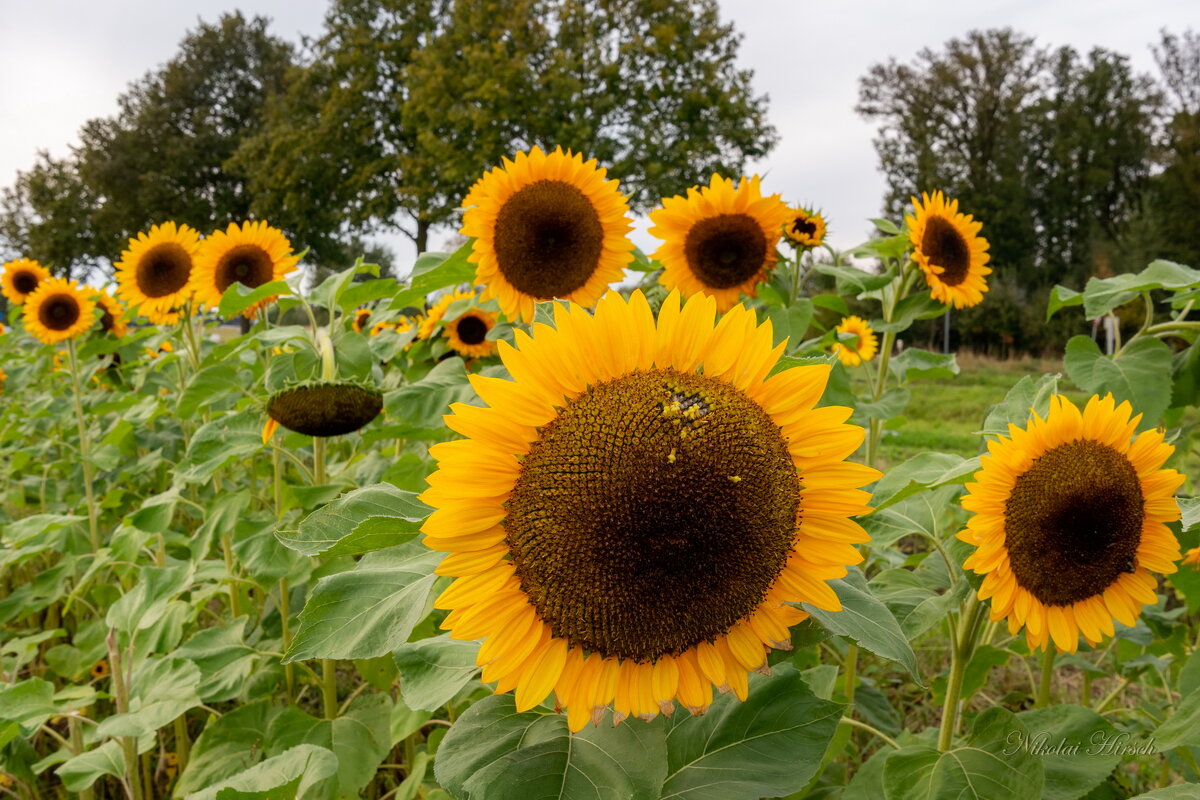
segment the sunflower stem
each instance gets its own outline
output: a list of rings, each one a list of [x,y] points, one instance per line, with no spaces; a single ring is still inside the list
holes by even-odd
[[[285,576],[280,578],[278,586],[279,596],[278,606],[281,621],[283,653],[287,652],[291,644],[289,589],[288,578]],[[277,521],[280,517],[283,504],[282,495],[283,485],[282,481],[283,473],[280,447],[272,440],[273,496],[274,510]],[[295,696],[295,672],[293,664],[289,663],[284,665],[286,696],[289,704]]]
[[[88,512],[89,528],[89,538],[93,554],[97,552],[101,547],[98,523],[98,511],[93,489],[94,467],[90,459],[90,443],[82,405],[82,394],[75,343],[73,338],[68,340],[68,353],[73,386],[73,398],[80,445],[80,452],[84,481],[84,489]]]
[[[232,541],[231,534],[227,532],[221,534],[221,542],[222,552],[227,574],[227,583],[232,617],[236,619],[241,616],[240,598],[237,586],[237,579],[232,548]]]
[[[117,713],[124,714],[129,712],[129,696],[124,672],[125,666],[122,661],[115,630],[110,628],[106,639],[114,697]],[[144,792],[140,774],[140,762],[137,752],[137,740],[133,737],[119,737],[125,763],[125,780],[134,800],[144,800]]]
[[[1042,654],[1040,675],[1035,704],[1034,708],[1043,708],[1049,705],[1054,665],[1056,656],[1056,651],[1052,649],[1048,641]]]
[[[902,746],[893,739],[878,729],[868,724],[852,718],[848,716],[844,716],[841,720],[841,724],[846,724],[864,730],[880,739],[893,748],[900,749]]]
[[[195,334],[193,322],[193,311],[192,302],[189,300],[185,305],[184,311],[185,317],[181,322],[181,327],[183,328],[186,342],[185,342],[190,362],[194,373],[200,371],[200,357],[199,346]]]
[[[970,661],[975,649],[984,607],[973,592],[969,597],[960,617],[951,653],[951,664],[938,740],[938,750],[945,752],[951,747],[957,724],[964,674],[967,665]]]
[[[338,717],[338,709],[336,683],[336,662],[332,659],[322,659],[322,694],[324,714],[326,719],[333,720]]]
[[[856,643],[852,642],[848,646],[844,664],[844,679],[843,690],[847,703],[846,716],[852,713],[857,679],[857,665],[858,647]]]

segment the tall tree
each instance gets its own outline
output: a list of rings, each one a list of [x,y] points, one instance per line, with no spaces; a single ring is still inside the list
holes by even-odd
[[[92,217],[98,202],[94,192],[81,178],[75,158],[54,159],[42,151],[31,169],[19,173],[13,185],[0,190],[0,261],[20,257],[35,259],[64,277],[85,278],[102,258]]]
[[[1162,171],[1153,178],[1151,194],[1159,236],[1166,248],[1165,256],[1200,267],[1200,185],[1200,36],[1189,29],[1181,37],[1163,30],[1159,44],[1153,50],[1167,98],[1161,135],[1155,157]]]

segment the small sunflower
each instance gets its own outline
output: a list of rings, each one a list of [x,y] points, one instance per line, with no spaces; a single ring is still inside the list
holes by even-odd
[[[152,227],[148,233],[139,233],[137,237],[129,239],[129,246],[115,265],[118,287],[117,296],[136,308],[138,313],[156,324],[173,324],[178,321],[178,311],[192,296],[190,281],[200,240],[199,233],[188,226],[168,222]]]
[[[418,328],[417,338],[426,339],[432,336],[445,314],[450,305],[460,300],[472,300],[476,299],[475,289],[470,290],[453,290],[441,296],[417,322]]]
[[[725,312],[737,303],[740,295],[756,296],[756,285],[766,279],[777,258],[776,247],[791,212],[778,195],[762,196],[759,177],[742,178],[736,189],[732,180],[713,174],[709,186],[689,189],[687,195],[663,199],[661,208],[649,214],[654,225],[648,232],[663,241],[653,256],[664,265],[660,281],[668,290],[678,289],[687,297],[703,292],[716,298],[718,312]]]
[[[395,330],[395,323],[385,320],[376,323],[372,326],[369,332],[369,336],[374,337],[378,336],[384,332],[390,330]]]
[[[832,351],[844,365],[850,367],[859,365],[872,359],[878,350],[878,343],[876,335],[869,325],[867,321],[855,316],[843,318],[841,323],[835,329],[838,334],[848,334],[858,337],[854,342],[837,342],[832,347]]]
[[[962,308],[979,304],[988,288],[985,277],[993,271],[986,265],[989,259],[987,240],[979,236],[983,223],[974,221],[972,216],[958,213],[958,200],[946,200],[941,191],[936,191],[931,195],[923,193],[921,201],[912,198],[916,216],[905,216],[913,251],[913,257],[924,274],[933,298],[946,305]]]
[[[1183,564],[1200,568],[1200,547],[1196,547],[1188,550],[1184,555],[1182,561]]]
[[[1046,419],[1034,414],[1025,429],[1010,424],[1010,435],[993,441],[961,504],[974,514],[958,537],[978,548],[963,565],[985,576],[978,597],[992,600],[991,620],[1007,619],[1010,634],[1024,627],[1029,646],[1045,648],[1051,639],[1060,652],[1076,652],[1080,633],[1092,646],[1114,633],[1113,619],[1132,627],[1143,605],[1156,603],[1156,580],[1152,572],[1173,573],[1180,555],[1178,542],[1165,523],[1178,519],[1181,513],[1173,494],[1185,479],[1178,471],[1161,468],[1175,448],[1163,442],[1164,434],[1154,429],[1133,437],[1141,415],[1132,418],[1128,402],[1115,407],[1112,396],[1091,398],[1082,413],[1065,397],[1054,396]]]
[[[822,214],[801,207],[797,207],[789,210],[789,216],[784,225],[784,235],[793,244],[800,247],[817,247],[823,244],[826,231],[826,223]]]
[[[293,255],[291,243],[281,231],[261,221],[247,222],[240,226],[231,223],[225,231],[216,231],[203,241],[197,254],[192,284],[196,299],[211,309],[218,308],[223,293],[235,282],[252,289],[270,282],[282,279],[295,270],[299,255]],[[274,298],[267,298],[246,310],[244,314],[249,317]]]
[[[71,339],[89,330],[95,321],[94,312],[96,304],[91,298],[91,293],[79,288],[75,282],[60,278],[50,278],[40,283],[27,299],[23,311],[23,317],[27,331],[45,344],[53,344]]]
[[[863,559],[853,545],[870,539],[849,516],[868,512],[866,492],[855,489],[879,477],[877,470],[844,461],[863,442],[864,429],[846,423],[850,408],[815,408],[829,376],[828,365],[798,366],[766,378],[785,346],[772,347],[771,325],[757,325],[754,312],[739,305],[714,325],[717,304],[708,296],[694,296],[681,309],[678,291],[666,297],[657,321],[640,291],[627,301],[613,291],[600,300],[594,316],[576,305],[554,307],[556,326],[534,324],[533,338],[518,330],[515,347],[499,342],[499,353],[514,381],[471,375],[471,383],[488,407],[454,403],[446,425],[468,438],[429,448],[439,465],[421,499],[436,509],[422,527],[427,547],[449,553],[436,572],[457,578],[434,603],[450,611],[443,624],[457,640],[483,639],[477,660],[498,694],[515,688],[517,710],[529,710],[553,691],[576,732],[612,703],[616,720],[672,713],[676,698],[694,714],[710,706],[713,686],[746,699],[749,671],[765,669],[768,648],[790,646],[789,627],[808,616],[796,603],[837,611],[841,603],[827,582]]]
[[[486,357],[496,354],[496,342],[487,340],[487,334],[497,324],[499,314],[472,308],[453,320],[443,324],[443,334],[449,341],[451,347],[463,357]]]
[[[586,306],[593,305],[611,283],[622,279],[624,267],[632,261],[634,245],[627,236],[632,227],[627,198],[618,191],[618,180],[606,180],[606,170],[597,167],[596,159],[585,162],[582,156],[558,148],[548,155],[536,146],[527,154],[522,152],[484,175],[470,190],[463,203],[464,212],[462,234],[475,239],[469,260],[476,265],[475,282],[484,285],[482,300],[498,298],[502,310],[509,318],[532,322],[536,301],[564,298]]]
[[[95,679],[102,679],[106,677],[110,674],[110,670],[108,662],[105,660],[101,660],[94,664],[90,671],[91,676]]]
[[[15,306],[24,303],[41,282],[48,280],[51,276],[49,271],[36,261],[28,259],[19,259],[5,263],[2,282],[0,289],[5,297]]]
[[[8,330],[6,326],[1,322],[0,323],[0,335],[4,335],[7,331]]]
[[[0,367],[0,393],[3,393],[5,383],[7,379],[7,373]]]
[[[94,297],[102,312],[100,320],[101,327],[104,332],[110,333],[117,338],[123,338],[127,333],[127,326],[124,320],[124,309],[118,301],[106,292],[101,292]]]
[[[266,408],[269,418],[263,433],[264,444],[279,425],[292,431],[315,437],[329,437],[343,435],[359,430],[378,416],[383,407],[383,395],[377,389],[351,382],[314,381],[287,387],[275,393],[269,400]]]
[[[160,353],[171,353],[175,351],[172,343],[168,340],[162,342],[156,350],[149,348],[144,348],[145,353],[152,359],[156,359]]]
[[[369,322],[371,317],[371,309],[361,308],[356,310],[352,324],[353,330],[357,332],[362,332]],[[372,329],[372,335],[375,335],[375,331]]]

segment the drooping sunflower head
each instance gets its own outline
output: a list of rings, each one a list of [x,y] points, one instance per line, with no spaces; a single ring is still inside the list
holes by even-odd
[[[71,339],[89,330],[95,321],[94,311],[97,304],[91,299],[91,291],[83,290],[73,281],[61,278],[50,278],[41,282],[27,299],[23,309],[23,318],[27,331],[45,344],[53,344]]]
[[[486,357],[496,354],[496,343],[487,339],[487,335],[495,326],[498,320],[498,313],[472,308],[456,318],[443,324],[443,334],[456,352],[465,357]]]
[[[649,233],[663,241],[653,256],[664,265],[660,281],[669,290],[677,289],[688,297],[701,293],[713,295],[720,313],[730,309],[742,294],[756,296],[756,284],[766,279],[777,258],[776,247],[791,212],[778,195],[762,196],[759,177],[743,178],[736,187],[731,179],[714,174],[708,186],[689,189],[687,195],[663,199],[661,208],[651,213]]]
[[[978,235],[983,225],[971,216],[958,213],[958,200],[947,200],[939,190],[930,195],[923,193],[920,201],[912,197],[916,216],[905,216],[913,251],[913,257],[924,274],[933,298],[946,305],[962,308],[978,305],[988,288],[985,276],[993,272],[987,265],[989,258],[987,240]]]
[[[803,207],[797,207],[789,210],[789,216],[784,225],[784,235],[793,245],[806,248],[817,247],[823,244],[826,231],[826,221],[820,212],[812,211]]]
[[[8,262],[4,266],[2,283],[0,283],[0,290],[10,303],[17,305],[24,303],[40,284],[51,277],[50,271],[36,261],[23,258]]]
[[[251,289],[273,281],[281,280],[295,270],[299,257],[293,254],[291,243],[282,232],[263,221],[247,222],[240,226],[232,223],[223,231],[216,231],[203,241],[198,251],[192,284],[196,299],[211,309],[216,309],[225,291],[236,282]],[[244,312],[248,318],[274,298],[268,298],[255,304]]]
[[[117,338],[123,338],[127,333],[127,327],[124,317],[125,310],[119,301],[106,292],[99,292],[94,298],[102,313],[100,320],[101,329]]]
[[[357,332],[361,332],[365,329],[371,318],[371,310],[366,308],[358,308],[355,313],[352,324],[353,330]],[[375,334],[374,330],[371,330],[372,335]]]
[[[1024,429],[1010,425],[1010,436],[993,441],[961,504],[974,514],[958,537],[978,548],[963,566],[985,575],[979,597],[992,600],[992,621],[1007,618],[1011,634],[1024,627],[1030,647],[1046,647],[1051,640],[1060,652],[1076,652],[1080,633],[1090,645],[1114,634],[1113,619],[1132,626],[1143,605],[1156,603],[1154,572],[1171,574],[1180,555],[1178,541],[1165,523],[1178,519],[1181,512],[1173,495],[1185,476],[1162,466],[1174,450],[1155,429],[1133,437],[1141,415],[1132,418],[1129,403],[1115,405],[1112,396],[1091,398],[1082,413],[1068,399],[1055,395],[1045,420],[1035,414]]]
[[[872,359],[878,350],[878,341],[875,333],[866,321],[854,315],[843,319],[835,329],[838,334],[845,334],[856,338],[846,341],[839,341],[832,346],[832,352],[837,355],[840,361],[847,366],[857,366]]]
[[[597,160],[584,161],[582,156],[557,148],[548,155],[536,146],[527,154],[522,152],[484,175],[471,189],[464,201],[463,234],[474,239],[470,261],[476,265],[475,283],[484,285],[482,300],[497,298],[506,317],[532,322],[535,302],[563,297],[585,306],[593,305],[609,284],[622,279],[624,267],[632,260],[633,245],[627,235],[632,228],[626,197],[619,192],[617,180],[606,180],[606,170],[597,167]]]
[[[267,413],[272,421],[292,431],[315,437],[328,437],[344,435],[359,430],[378,416],[383,407],[383,395],[377,389],[348,381],[313,381],[288,387],[274,394],[267,403]],[[270,437],[264,432],[264,441]]]
[[[532,337],[518,330],[515,348],[501,341],[499,352],[514,381],[472,375],[472,384],[488,407],[454,404],[446,425],[468,438],[431,447],[439,466],[421,499],[436,509],[423,526],[426,546],[449,553],[437,572],[457,578],[435,603],[450,612],[443,624],[456,639],[484,639],[477,660],[500,693],[516,688],[517,709],[529,709],[554,691],[574,731],[612,704],[618,721],[631,714],[647,718],[672,710],[676,699],[695,714],[711,704],[713,686],[746,697],[748,671],[765,668],[767,648],[789,646],[789,627],[807,616],[795,602],[837,611],[841,605],[826,582],[862,559],[852,545],[869,538],[848,516],[866,512],[867,493],[855,489],[879,476],[873,469],[844,461],[865,438],[862,428],[846,424],[849,408],[815,408],[829,375],[828,365],[796,367],[767,378],[784,347],[772,347],[771,325],[758,326],[753,312],[739,305],[715,324],[715,300],[698,294],[681,307],[677,291],[666,297],[657,321],[640,291],[627,301],[614,292],[599,301],[594,317],[576,305],[555,307],[555,328],[535,323]]]
[[[152,227],[148,233],[140,233],[129,241],[129,246],[115,265],[118,287],[117,296],[136,308],[139,313],[157,324],[170,324],[178,319],[177,309],[183,307],[191,296],[190,281],[200,240],[199,233],[188,226],[168,222]]]

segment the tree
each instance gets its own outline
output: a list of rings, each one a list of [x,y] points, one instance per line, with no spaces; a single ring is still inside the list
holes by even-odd
[[[0,261],[21,257],[36,259],[57,274],[70,278],[85,278],[98,261],[100,251],[93,222],[97,199],[80,175],[74,158],[55,159],[43,150],[31,170],[19,172],[14,184],[0,192]]]
[[[234,162],[249,175],[259,214],[306,208],[307,241],[381,227],[402,231],[424,250],[430,227],[453,220],[462,197],[486,167],[530,145],[569,147],[601,160],[632,194],[635,207],[644,208],[699,181],[711,170],[738,173],[746,159],[764,154],[774,143],[774,131],[765,121],[766,98],[752,95],[749,72],[735,69],[739,39],[730,25],[721,25],[714,0],[335,0],[308,65],[291,73],[286,92],[271,105],[264,131],[244,145]]]
[[[1195,223],[1200,217],[1200,36],[1188,29],[1181,37],[1163,30],[1154,56],[1160,71],[1167,98],[1161,135],[1156,152],[1156,160],[1161,170],[1152,180],[1151,199],[1159,237],[1165,247],[1165,256],[1187,264],[1200,265],[1200,227]]]

